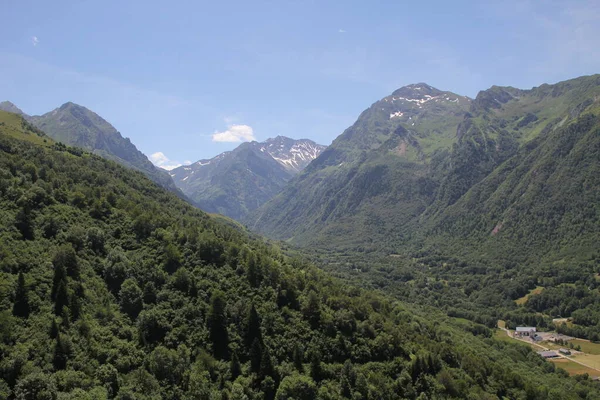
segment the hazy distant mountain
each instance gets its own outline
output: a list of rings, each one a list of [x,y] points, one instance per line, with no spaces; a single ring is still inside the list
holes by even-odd
[[[154,166],[145,155],[136,148],[128,138],[124,138],[113,126],[97,114],[82,106],[69,102],[54,110],[40,116],[29,116],[25,114],[11,102],[5,101],[0,104],[0,109],[22,115],[31,123],[55,140],[70,146],[79,147],[129,167],[143,172],[156,183],[170,190],[180,193],[167,172]]]
[[[277,194],[291,178],[303,169],[324,150],[325,146],[319,145],[308,139],[296,140],[280,136],[261,143],[255,142],[243,143],[234,150],[223,153],[211,159],[199,161],[189,166],[183,166],[170,171],[170,175],[181,190],[204,210],[223,214],[240,220],[249,212],[260,206]]]

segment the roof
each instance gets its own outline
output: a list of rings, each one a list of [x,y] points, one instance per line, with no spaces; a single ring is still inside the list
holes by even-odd
[[[547,358],[555,357],[559,357],[559,355],[556,351],[552,350],[548,351],[540,351],[539,353],[542,357]]]
[[[536,328],[534,327],[516,327],[516,331],[519,332],[525,332],[536,331]]]

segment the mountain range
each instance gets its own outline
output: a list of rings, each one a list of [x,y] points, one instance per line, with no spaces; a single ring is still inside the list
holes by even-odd
[[[382,251],[392,253],[407,245],[445,247],[460,240],[465,254],[477,246],[485,246],[489,251],[500,243],[531,255],[547,250],[543,239],[581,241],[580,246],[589,248],[590,238],[598,234],[597,212],[585,208],[598,200],[598,163],[592,161],[598,144],[597,116],[600,99],[600,74],[526,90],[495,86],[479,93],[474,100],[422,84],[405,86],[375,103],[361,114],[356,122],[336,139],[308,168],[291,180],[284,190],[245,220],[249,227],[274,238],[290,241],[297,245],[343,250]],[[584,201],[573,201],[568,193],[575,188]],[[581,224],[581,228],[573,230],[572,223]]]
[[[129,169],[91,153],[56,142],[16,114],[0,111],[0,324],[0,398],[13,399],[349,399],[571,399],[588,400],[600,397],[600,385],[586,375],[573,377],[540,358],[533,349],[505,336],[504,340],[493,339],[494,331],[480,324],[444,315],[439,308],[418,306],[372,290],[363,290],[324,273],[298,255],[290,256],[281,247],[193,207],[147,179],[141,172]]]
[[[26,114],[15,105],[7,100],[0,104],[0,110],[14,113],[22,116],[29,122],[46,133],[55,140],[70,146],[78,147],[142,172],[156,183],[176,193],[180,193],[171,178],[166,171],[153,165],[147,157],[141,152],[136,147],[128,138],[124,138],[112,125],[97,114],[82,106],[69,102],[51,111],[40,116],[31,116]]]
[[[208,212],[219,213],[240,220],[280,192],[289,180],[301,171],[326,148],[308,139],[296,140],[280,136],[259,143],[255,141],[243,143],[234,150],[222,153],[211,159],[200,160],[188,166],[182,166],[172,170],[170,174],[177,186],[202,209]]]

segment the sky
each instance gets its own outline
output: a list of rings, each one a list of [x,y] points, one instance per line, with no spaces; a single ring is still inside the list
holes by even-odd
[[[158,165],[168,168],[211,157],[249,140],[262,141],[278,135],[311,139],[325,146],[350,126],[364,109],[403,85],[422,82],[471,97],[495,84],[526,88],[600,72],[600,1],[376,1],[176,1],[0,0],[0,100],[9,100],[30,115],[41,115],[69,101],[85,106],[102,116]]]

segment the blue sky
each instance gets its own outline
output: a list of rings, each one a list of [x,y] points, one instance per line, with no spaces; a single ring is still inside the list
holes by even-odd
[[[143,152],[165,166],[211,157],[240,143],[223,140],[263,140],[278,135],[311,139],[327,145],[355,120],[362,110],[399,87],[423,81],[439,88],[474,97],[478,91],[495,84],[525,88],[600,72],[600,3],[596,1],[420,1],[238,1],[60,1],[3,0],[0,30],[0,100],[10,100],[30,115],[45,113],[68,101],[84,105],[104,117]]]

